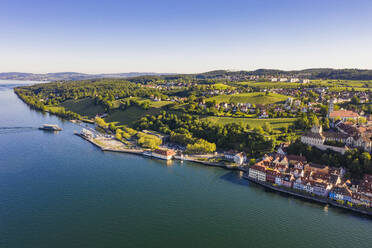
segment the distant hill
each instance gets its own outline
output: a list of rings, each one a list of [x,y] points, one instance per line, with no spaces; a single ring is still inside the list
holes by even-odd
[[[72,80],[83,80],[87,79],[110,78],[123,78],[143,76],[170,75],[167,73],[163,73],[141,72],[117,73],[107,74],[88,74],[73,72],[60,72],[56,73],[36,74],[32,73],[12,72],[8,72],[4,73],[0,73],[0,79],[7,80],[20,80],[43,81],[49,81]]]
[[[284,71],[285,70],[267,69],[261,69],[250,71],[240,71],[216,70],[202,73],[190,74],[163,73],[141,72],[118,73],[106,74],[88,74],[73,72],[64,72],[40,74],[14,72],[0,73],[0,79],[11,80],[24,80],[45,81],[80,80],[106,78],[130,78],[134,81],[148,82],[160,78],[168,80],[185,79],[196,79],[203,80],[224,79],[236,81],[245,80],[251,76],[264,76],[287,77],[296,77],[314,79],[328,79],[351,80],[372,80],[372,70],[358,69],[342,69],[320,68],[312,68],[311,69]]]
[[[296,70],[286,71],[282,70],[270,69],[260,69],[252,71],[239,71],[217,70],[198,74],[194,74],[196,78],[202,79],[225,78],[229,77],[236,78],[240,78],[248,76],[259,75],[257,76],[297,77],[313,79],[329,79],[352,80],[372,80],[372,70],[358,69],[342,69],[320,68],[310,68],[312,69]]]

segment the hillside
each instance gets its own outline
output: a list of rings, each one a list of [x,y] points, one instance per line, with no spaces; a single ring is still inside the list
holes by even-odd
[[[205,101],[214,101],[214,100],[218,103],[224,102],[229,103],[235,103],[233,104],[240,103],[262,104],[264,105],[281,102],[285,101],[289,97],[287,96],[278,94],[270,93],[267,95],[264,93],[259,92],[256,92],[252,93],[247,93],[232,95],[221,95],[209,98]]]

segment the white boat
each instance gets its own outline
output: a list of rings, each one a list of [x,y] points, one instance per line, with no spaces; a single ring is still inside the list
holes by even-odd
[[[142,153],[144,156],[148,156],[151,157],[152,156],[152,152],[150,151],[145,151]]]
[[[61,128],[57,125],[51,124],[44,124],[38,128],[41,130],[52,131],[60,131],[63,129]]]

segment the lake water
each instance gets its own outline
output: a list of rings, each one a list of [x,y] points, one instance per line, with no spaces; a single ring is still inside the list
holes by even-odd
[[[56,247],[191,247],[366,247],[372,247],[372,219],[343,210],[297,199],[268,191],[241,178],[240,173],[189,163],[173,162],[169,165],[164,161],[149,159],[134,155],[102,152],[91,144],[74,135],[73,132],[82,129],[78,125],[32,110],[15,96],[8,81],[0,81],[4,86],[0,87],[0,247],[25,247],[29,248]],[[36,128],[45,123],[56,123],[64,130],[56,134],[40,131]]]

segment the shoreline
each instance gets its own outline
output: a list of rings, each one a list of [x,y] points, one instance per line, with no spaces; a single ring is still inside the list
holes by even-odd
[[[261,182],[256,181],[243,175],[243,178],[259,185],[263,187],[268,188],[274,191],[287,194],[303,199],[314,201],[322,204],[326,204],[346,210],[372,217],[372,211],[368,211],[354,208],[339,204],[327,198],[325,201],[308,196],[298,193],[293,192],[268,185]],[[129,153],[146,157],[142,154],[143,150],[125,149],[116,149],[106,148],[100,145],[92,140],[85,137],[79,133],[73,133],[76,135],[91,143],[97,147],[101,149],[101,151],[119,152],[124,153]],[[222,168],[229,170],[238,170],[246,172],[246,169],[239,166],[229,166],[215,163],[211,162],[202,161],[194,159],[183,159],[174,157],[175,159],[202,164],[206,166],[210,166]],[[13,91],[17,96],[23,102],[27,105],[34,105],[29,104],[21,97],[19,95],[14,89]],[[55,114],[47,111],[50,114]],[[66,119],[60,116],[59,117]]]
[[[311,201],[321,204],[328,204],[334,207],[341,208],[348,211],[352,211],[354,213],[362,214],[372,218],[372,211],[368,211],[366,210],[349,207],[338,203],[328,198],[322,199],[317,197],[309,196],[299,193],[294,192],[290,190],[287,190],[282,188],[276,187],[267,183],[261,182],[248,177],[248,176],[244,175],[243,178],[260,186],[273,191],[282,193],[293,196],[297,198],[308,200]]]
[[[326,204],[349,211],[360,214],[365,215],[372,218],[372,211],[354,208],[343,205],[336,202],[328,198],[323,198],[307,195],[306,195],[282,188],[276,187],[270,184],[266,183],[250,178],[246,175],[242,177],[247,180],[263,187],[270,190],[281,193],[289,195],[300,199],[315,202],[321,204]],[[190,158],[183,158],[183,159],[179,156],[175,156],[174,159],[176,160],[192,162],[200,164],[207,166],[217,167],[232,171],[236,170],[246,172],[246,169],[240,166],[229,166],[212,162],[202,161]],[[84,136],[79,133],[74,134],[78,136],[91,143],[103,151],[116,152],[125,153],[129,153],[146,157],[148,157],[142,154],[143,150],[127,149],[114,149],[106,148],[103,146]]]

